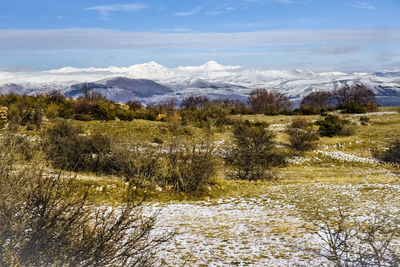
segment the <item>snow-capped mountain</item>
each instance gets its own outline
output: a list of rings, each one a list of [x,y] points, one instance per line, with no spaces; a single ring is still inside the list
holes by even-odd
[[[400,105],[400,71],[369,73],[315,72],[307,70],[272,70],[260,68],[246,68],[239,66],[223,66],[213,60],[201,66],[183,66],[175,68],[168,68],[155,62],[122,67],[96,68],[79,68],[65,67],[60,69],[37,72],[0,72],[0,92],[4,94],[12,92],[23,94],[31,94],[44,93],[54,90],[58,90],[68,96],[75,97],[80,95],[83,84],[87,84],[90,88],[117,102],[125,102],[132,99],[138,99],[146,103],[156,103],[171,97],[181,99],[188,95],[206,95],[212,98],[225,98],[245,100],[250,91],[255,88],[263,88],[281,91],[294,101],[298,101],[303,97],[313,91],[327,91],[336,89],[347,84],[362,83],[373,89],[382,105]]]

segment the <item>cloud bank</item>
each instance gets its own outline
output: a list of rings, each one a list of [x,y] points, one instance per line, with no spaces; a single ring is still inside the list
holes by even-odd
[[[400,43],[400,29],[377,29],[351,30],[281,30],[250,32],[218,33],[194,33],[132,32],[102,29],[60,29],[55,30],[0,30],[0,50],[37,49],[97,49],[146,48],[175,47],[189,46],[200,47],[218,47],[223,46],[238,47],[292,45],[338,44],[342,43],[355,44],[383,44],[393,44]],[[328,49],[322,49],[321,52],[329,53]],[[330,53],[336,53],[341,51],[334,51]],[[349,48],[354,50],[355,46]],[[349,49],[344,46],[344,50]]]

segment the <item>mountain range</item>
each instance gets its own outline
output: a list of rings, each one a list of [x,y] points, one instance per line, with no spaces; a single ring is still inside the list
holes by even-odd
[[[155,62],[133,65],[128,67],[90,68],[78,68],[66,67],[48,71],[26,72],[0,72],[0,93],[5,94],[11,92],[30,95],[57,90],[69,97],[80,97],[84,85],[112,100],[118,102],[126,102],[133,99],[139,100],[146,104],[161,102],[173,96],[179,100],[189,95],[205,95],[211,98],[227,98],[245,101],[249,93],[256,88],[265,88],[271,90],[277,90],[288,96],[293,102],[298,103],[304,96],[314,91],[328,91],[336,89],[344,85],[350,85],[356,83],[363,83],[375,92],[381,105],[400,105],[400,71],[391,71],[371,73],[357,72],[352,73],[334,72],[316,72],[298,69],[292,70],[272,70],[260,68],[246,68],[239,66],[224,66],[212,60],[201,66],[185,66],[174,68],[168,68]]]

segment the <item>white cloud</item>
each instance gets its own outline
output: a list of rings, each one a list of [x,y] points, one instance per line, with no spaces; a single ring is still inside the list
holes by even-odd
[[[354,2],[354,3],[347,5],[349,6],[362,9],[367,9],[372,10],[376,9],[375,7],[368,3],[364,2]]]
[[[311,49],[311,51],[322,55],[331,55],[346,54],[355,52],[360,50],[361,48],[358,46],[339,46],[333,47],[324,46],[320,47]]]
[[[189,11],[179,12],[175,13],[176,16],[189,16],[194,15],[200,12],[203,8],[199,6]]]
[[[226,7],[228,8],[218,9],[212,10],[205,13],[207,15],[219,15],[227,12],[232,11],[236,8],[233,7]]]
[[[275,0],[282,3],[283,3],[290,4],[288,3],[293,3],[293,0]]]
[[[139,11],[148,8],[148,6],[143,4],[115,4],[111,5],[102,5],[86,8],[88,10],[94,10],[99,12],[104,16],[108,16],[110,12],[123,11],[130,11],[128,12]]]
[[[137,48],[141,47],[148,48],[183,47],[240,47],[263,46],[282,46],[339,44],[348,43],[356,45],[365,44],[382,44],[382,40],[387,44],[400,44],[400,29],[374,29],[352,30],[278,30],[254,32],[212,33],[206,32],[202,33],[182,32],[178,33],[170,32],[127,32],[114,30],[98,29],[57,29],[53,30],[0,30],[0,50],[37,49],[104,49]]]
[[[380,63],[385,63],[397,58],[398,56],[399,58],[400,54],[394,51],[384,51],[380,53],[379,54],[377,57],[377,61],[382,62]]]
[[[223,11],[219,10],[215,10],[213,11],[209,11],[204,14],[208,15],[219,15],[223,13]]]

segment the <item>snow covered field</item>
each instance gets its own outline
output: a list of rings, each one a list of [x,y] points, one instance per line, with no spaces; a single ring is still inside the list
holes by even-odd
[[[270,187],[266,193],[255,198],[232,198],[210,202],[202,201],[187,203],[166,204],[162,205],[159,217],[159,226],[164,229],[174,228],[177,232],[176,237],[162,248],[159,255],[159,261],[164,263],[168,266],[181,266],[185,264],[199,266],[320,266],[329,262],[317,254],[323,246],[323,242],[317,236],[310,233],[305,226],[305,222],[301,213],[302,207],[308,204],[306,200],[314,193],[321,203],[332,203],[336,200],[345,197],[351,197],[352,201],[349,205],[357,204],[354,213],[363,215],[365,220],[371,215],[370,211],[377,208],[399,214],[400,208],[400,185],[376,184],[344,185],[311,184],[301,186],[295,185]],[[151,209],[161,207],[156,204]]]

